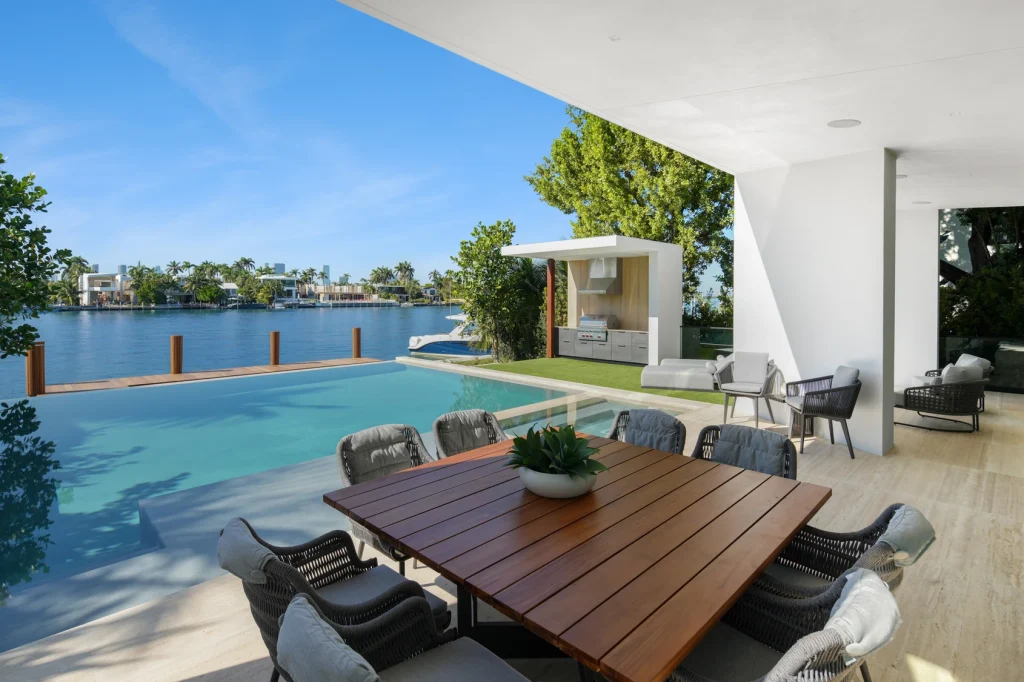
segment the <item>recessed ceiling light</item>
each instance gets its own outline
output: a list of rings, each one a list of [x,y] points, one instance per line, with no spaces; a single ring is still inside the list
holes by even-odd
[[[914,201],[913,204],[918,205],[929,205],[933,202],[927,201]]]
[[[614,42],[620,41],[621,37],[620,36],[616,34],[611,34],[613,35],[608,36],[609,41]]]
[[[837,128],[852,128],[861,125],[861,121],[854,119],[836,119],[838,120],[829,121],[827,124],[828,127]]]
[[[961,112],[957,111],[955,112],[950,112],[949,115],[951,117],[957,117],[961,116]]]
[[[905,174],[897,174],[896,177],[896,179],[904,179],[908,176]]]

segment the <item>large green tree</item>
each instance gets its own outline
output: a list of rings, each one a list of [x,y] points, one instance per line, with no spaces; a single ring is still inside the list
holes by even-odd
[[[490,225],[478,224],[472,231],[472,238],[461,242],[458,255],[451,258],[459,268],[454,274],[454,293],[463,299],[462,308],[483,338],[491,347],[498,361],[512,361],[536,357],[541,349],[542,335],[539,320],[545,285],[543,273],[530,259],[504,257],[500,252],[503,246],[511,245],[516,227],[511,221],[500,221]]]
[[[38,313],[48,308],[51,294],[49,283],[71,256],[68,250],[52,251],[47,244],[47,236],[51,231],[44,226],[33,227],[33,216],[46,212],[49,203],[45,201],[46,191],[35,184],[35,176],[30,174],[20,178],[3,170],[4,158],[0,153],[0,359],[13,355],[25,355],[38,337],[37,330],[24,320],[38,318]]]
[[[682,248],[684,301],[697,294],[701,276],[713,262],[718,262],[723,269],[722,283],[729,288],[732,282],[732,242],[728,233],[733,223],[733,176],[580,109],[571,106],[566,109],[571,122],[554,141],[550,153],[526,179],[543,201],[572,216],[574,238],[616,234],[678,244]]]

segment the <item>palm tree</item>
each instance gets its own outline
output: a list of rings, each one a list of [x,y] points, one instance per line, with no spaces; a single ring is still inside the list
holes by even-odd
[[[322,283],[326,281],[328,278],[327,273],[325,271],[321,270],[316,273],[316,279]]]
[[[249,271],[253,271],[255,268],[255,262],[253,259],[246,257],[241,257],[234,263],[233,267],[237,269]]]
[[[218,274],[219,270],[218,265],[212,262],[207,260],[200,264],[197,269],[212,277]]]
[[[256,268],[254,273],[256,276],[271,275],[273,274],[273,268],[267,265],[263,266]]]
[[[81,274],[88,272],[90,268],[88,261],[84,257],[78,256],[73,256],[66,261],[64,270],[61,276],[65,279],[72,279],[77,281]]]
[[[338,283],[348,284],[350,280],[351,276],[349,273],[344,273],[341,278],[340,282]]]
[[[394,272],[402,282],[407,282],[413,279],[415,270],[411,263],[407,261],[403,261],[395,265]]]
[[[182,265],[173,260],[166,265],[166,271],[170,276],[174,277],[182,272]]]
[[[183,287],[184,290],[192,296],[193,303],[195,302],[197,293],[205,287],[209,286],[212,282],[211,278],[200,267],[186,277]]]
[[[77,305],[80,300],[80,291],[75,278],[65,277],[57,281],[49,283],[51,292],[50,298],[53,303],[72,305]]]
[[[380,266],[372,270],[370,274],[370,282],[376,284],[386,284],[392,282],[395,278],[395,273],[389,266]]]
[[[189,273],[195,266],[190,262],[186,260],[181,265],[181,272]]]
[[[439,271],[435,269],[430,272],[428,276],[430,281],[436,288],[440,288],[443,279],[443,275]]]

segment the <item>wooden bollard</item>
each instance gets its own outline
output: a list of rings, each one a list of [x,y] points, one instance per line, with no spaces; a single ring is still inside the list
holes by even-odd
[[[33,346],[27,350],[26,357],[26,395],[30,397],[37,395],[36,388],[35,357],[35,347]]]
[[[361,327],[354,327],[352,330],[352,358],[361,358]]]
[[[170,374],[181,374],[183,366],[183,337],[180,335],[172,335],[170,338]]]
[[[280,331],[270,331],[270,365],[275,366],[280,364]]]
[[[36,395],[42,395],[46,393],[45,362],[45,342],[39,341],[34,343],[35,353],[34,362],[35,388]]]

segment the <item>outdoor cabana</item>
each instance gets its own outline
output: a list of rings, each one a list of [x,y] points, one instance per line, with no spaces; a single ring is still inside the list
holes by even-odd
[[[513,257],[526,257],[546,260],[548,276],[547,358],[563,355],[655,365],[665,358],[679,357],[682,310],[682,251],[677,245],[615,235],[503,247],[502,255]],[[568,311],[566,327],[556,327],[554,319],[555,260],[568,262]],[[589,320],[607,321],[606,334],[585,323]]]

